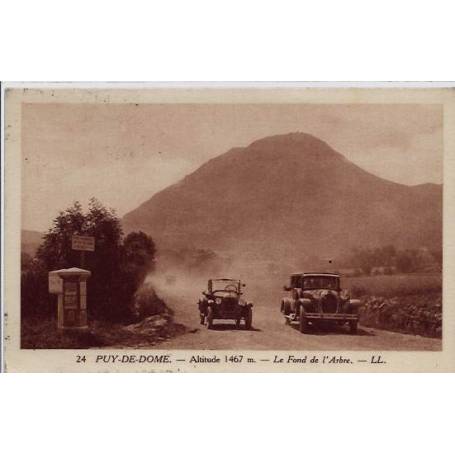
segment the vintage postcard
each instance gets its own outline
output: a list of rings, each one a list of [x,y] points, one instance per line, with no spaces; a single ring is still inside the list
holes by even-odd
[[[234,85],[8,84],[4,91],[4,370],[12,372],[455,372],[454,240],[455,224],[455,89],[448,87],[307,87],[296,85]]]

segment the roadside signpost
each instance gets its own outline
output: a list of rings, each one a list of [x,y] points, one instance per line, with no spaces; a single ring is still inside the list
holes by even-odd
[[[87,306],[87,281],[91,274],[90,270],[84,270],[85,254],[86,251],[95,252],[95,237],[91,236],[72,235],[72,249],[81,253],[81,268],[71,267],[73,268],[50,271],[48,277],[49,293],[54,294],[58,296],[57,316],[57,327],[60,329],[69,329],[84,330],[88,329]]]
[[[91,236],[73,235],[72,238],[72,249],[81,252],[81,262],[80,266],[83,268],[85,265],[85,252],[88,251],[92,252],[95,251],[95,237]]]
[[[58,329],[69,329],[84,330],[88,329],[87,312],[87,280],[91,275],[90,271],[77,268],[71,268],[67,269],[56,270],[49,272],[49,293],[58,295],[57,318],[57,325]]]

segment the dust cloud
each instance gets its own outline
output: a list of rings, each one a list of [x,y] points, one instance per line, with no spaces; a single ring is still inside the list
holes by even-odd
[[[231,262],[222,268],[199,270],[191,270],[185,267],[173,266],[159,267],[147,276],[144,284],[151,284],[157,293],[174,312],[177,318],[182,317],[183,319],[194,318],[197,314],[197,303],[203,291],[207,289],[207,280],[215,278],[227,278],[238,279],[246,285],[243,289],[245,299],[256,305],[271,305],[275,304],[273,310],[278,310],[283,291],[283,286],[289,279],[284,272],[271,271],[263,264],[229,261]]]

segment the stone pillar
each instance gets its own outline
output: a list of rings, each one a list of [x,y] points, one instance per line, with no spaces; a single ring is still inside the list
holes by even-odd
[[[57,325],[59,329],[80,329],[78,330],[88,329],[87,306],[87,280],[90,276],[91,272],[87,270],[76,268],[71,268],[49,272],[49,292],[58,294],[58,304]]]

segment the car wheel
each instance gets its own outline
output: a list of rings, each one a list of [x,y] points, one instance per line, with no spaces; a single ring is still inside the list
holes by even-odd
[[[236,329],[240,329],[241,320],[239,317],[237,320],[236,318],[235,325]]]
[[[356,334],[358,329],[358,321],[351,321],[349,322],[350,332],[352,334]]]
[[[207,315],[206,317],[207,327],[208,329],[212,329],[213,327],[213,309],[212,307],[208,307]]]
[[[288,315],[291,313],[290,305],[289,302],[285,301],[282,301],[281,306],[281,311],[283,314],[287,316]]]
[[[245,317],[245,328],[246,330],[250,330],[252,326],[252,309],[250,308],[248,308],[247,313]]]
[[[300,307],[299,324],[300,332],[303,333],[308,333],[309,331],[309,324],[308,320],[305,315],[305,311],[303,307],[303,306]]]
[[[205,315],[202,313],[200,313],[200,324],[203,325],[204,325],[205,321]]]

